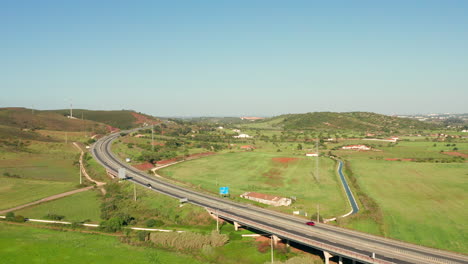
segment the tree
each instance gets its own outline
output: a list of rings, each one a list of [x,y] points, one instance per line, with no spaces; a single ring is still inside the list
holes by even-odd
[[[302,144],[298,144],[297,146],[297,150],[302,150],[303,149]]]

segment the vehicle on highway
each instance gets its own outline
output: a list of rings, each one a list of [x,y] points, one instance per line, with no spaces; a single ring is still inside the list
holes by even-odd
[[[306,221],[306,225],[313,226],[315,226],[315,222],[311,221],[307,222]]]
[[[147,187],[151,189],[152,187],[152,185],[148,183],[147,182]]]

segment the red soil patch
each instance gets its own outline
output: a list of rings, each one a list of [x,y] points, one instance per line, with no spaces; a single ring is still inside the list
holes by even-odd
[[[111,131],[111,133],[119,131],[121,129],[113,127],[109,125],[106,125],[107,128],[110,133]]]
[[[145,162],[145,163],[134,165],[132,166],[140,170],[146,171],[150,169],[154,168],[154,165],[148,162]]]
[[[385,158],[386,161],[413,161],[413,159],[407,158]]]
[[[272,158],[273,163],[274,162],[281,163],[285,164],[286,163],[294,162],[300,159],[298,158],[292,158],[286,157],[282,157],[280,158]]]
[[[464,158],[468,158],[468,154],[466,154],[458,152],[441,152],[444,154],[452,156],[459,156]]]
[[[204,157],[209,156],[216,154],[215,152],[203,152],[205,153],[201,153],[193,154],[186,158],[188,159],[192,159]]]
[[[133,123],[137,124],[141,124],[145,123],[150,124],[157,124],[158,122],[143,115],[133,112],[131,113],[137,120]]]
[[[165,165],[175,162],[179,160],[178,158],[174,158],[172,159],[162,160],[155,163],[160,166],[162,165]]]

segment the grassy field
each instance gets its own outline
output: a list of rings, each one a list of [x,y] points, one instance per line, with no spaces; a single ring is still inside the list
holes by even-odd
[[[194,258],[186,255],[159,249],[130,246],[122,243],[115,237],[93,234],[86,234],[74,232],[66,232],[35,228],[26,226],[17,226],[0,222],[0,254],[2,257],[1,263],[44,263],[51,264],[56,263],[60,264],[65,263],[120,263],[124,264],[129,263],[202,263]]]
[[[337,177],[334,161],[327,158],[321,158],[319,175],[320,179],[318,184],[314,176],[315,166],[315,161],[302,156],[300,157],[289,156],[289,162],[280,162],[276,160],[288,157],[281,153],[255,152],[239,152],[222,154],[181,163],[161,170],[161,174],[178,181],[188,182],[195,187],[207,190],[217,194],[220,186],[229,186],[231,195],[235,197],[247,191],[253,191],[285,197],[296,196],[298,201],[286,211],[304,210],[310,214],[315,212],[317,203],[321,205],[321,211],[325,217],[329,217],[342,214],[348,210],[348,205],[344,197],[341,185]]]
[[[381,147],[382,152],[333,151],[338,155],[345,158],[349,163],[361,189],[377,202],[383,213],[383,226],[378,227],[375,222],[358,217],[343,221],[345,225],[363,231],[382,235],[418,244],[460,252],[468,253],[468,247],[465,240],[468,235],[468,226],[466,221],[468,214],[466,207],[468,196],[466,192],[468,188],[468,164],[464,162],[454,163],[441,163],[398,161],[388,161],[384,158],[438,158],[449,157],[439,152],[445,148],[446,143],[422,142],[402,142],[394,147]],[[455,143],[463,152],[466,147],[466,143]]]
[[[43,219],[48,214],[53,214],[65,216],[64,221],[77,221],[90,220],[93,222],[97,223],[101,221],[100,215],[101,193],[96,190],[88,190],[88,191],[79,193],[56,200],[44,203],[31,207],[26,208],[15,212],[15,214],[22,215],[28,218]]]
[[[386,236],[424,245],[468,253],[468,246],[465,241],[468,234],[468,225],[466,221],[468,214],[466,207],[468,196],[466,192],[468,188],[468,167],[465,163],[449,164],[442,164],[403,162],[399,162],[373,161],[364,160],[360,161],[353,161],[353,169],[358,178],[359,183],[366,192],[379,203],[384,213]]]
[[[12,207],[60,193],[75,189],[79,182],[79,177],[78,168],[73,164],[78,161],[78,151],[70,144],[36,141],[31,141],[26,151],[18,152],[4,152],[0,153],[0,180],[1,184],[0,201],[0,208],[6,209]]]
[[[39,180],[4,177],[0,175],[0,209],[7,209],[44,198],[56,194],[65,192],[75,188],[75,184],[68,182],[58,182]]]

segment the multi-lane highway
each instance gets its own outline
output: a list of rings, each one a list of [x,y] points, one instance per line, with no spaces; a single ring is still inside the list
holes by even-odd
[[[292,241],[328,252],[333,255],[352,259],[362,263],[468,263],[468,256],[424,247],[336,227],[319,223],[315,226],[307,226],[304,219],[252,206],[234,202],[226,198],[222,198],[199,192],[172,184],[163,179],[149,175],[134,168],[114,156],[111,150],[112,141],[119,137],[119,133],[114,133],[98,140],[91,149],[93,156],[108,170],[117,174],[118,168],[125,168],[130,181],[146,186],[151,185],[152,190],[180,199],[186,199],[191,203],[205,208],[210,212],[216,214],[220,217],[258,230],[262,232],[274,235],[286,241]]]

